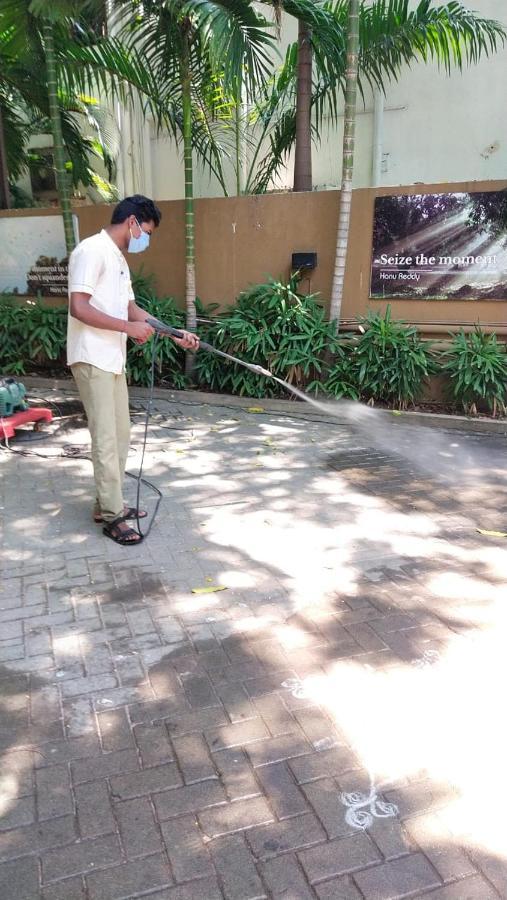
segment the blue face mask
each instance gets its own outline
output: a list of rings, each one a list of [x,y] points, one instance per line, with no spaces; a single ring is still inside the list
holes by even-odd
[[[136,218],[136,224],[141,228],[139,237],[134,237],[130,230],[130,239],[128,247],[128,253],[138,253],[143,251],[147,249],[149,245],[150,241],[150,236],[147,232],[143,231]]]

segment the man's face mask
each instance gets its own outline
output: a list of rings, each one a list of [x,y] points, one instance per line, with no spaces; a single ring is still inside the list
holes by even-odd
[[[130,235],[130,239],[128,247],[128,253],[138,253],[147,249],[150,242],[150,236],[147,232],[143,231],[139,223],[136,218],[136,223],[140,229],[140,234],[138,237],[134,237],[129,227]]]

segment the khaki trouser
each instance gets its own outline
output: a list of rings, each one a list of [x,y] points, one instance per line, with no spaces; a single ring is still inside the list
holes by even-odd
[[[125,374],[115,374],[86,363],[75,363],[71,368],[75,380],[86,412],[92,445],[92,457],[96,490],[95,513],[100,513],[105,521],[111,521],[122,514],[124,506],[122,490],[125,469],[130,440],[130,426],[128,392]]]

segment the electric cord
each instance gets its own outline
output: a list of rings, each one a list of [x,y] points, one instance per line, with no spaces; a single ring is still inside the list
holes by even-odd
[[[57,414],[59,418],[64,418],[60,408],[57,403],[48,398],[44,398],[44,402],[49,405],[53,406],[56,410]],[[33,405],[38,402],[31,399],[29,397],[27,401],[29,405]]]

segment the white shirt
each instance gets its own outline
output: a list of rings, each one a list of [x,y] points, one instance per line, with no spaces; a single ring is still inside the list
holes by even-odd
[[[128,303],[134,298],[128,265],[124,256],[106,231],[101,232],[83,240],[71,253],[69,264],[68,293],[78,292],[91,294],[90,304],[95,308],[111,316],[124,320],[128,320]],[[126,334],[90,326],[73,317],[69,310],[67,338],[67,359],[69,367],[78,362],[85,362],[109,372],[120,374],[125,370],[126,350]]]

